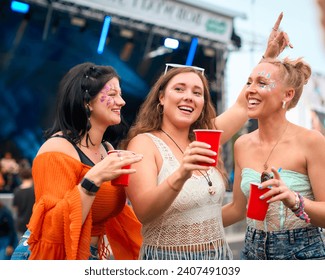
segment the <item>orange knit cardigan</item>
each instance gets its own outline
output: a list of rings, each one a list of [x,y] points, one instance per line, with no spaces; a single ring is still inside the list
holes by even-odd
[[[137,259],[142,240],[141,235],[141,225],[133,211],[126,203],[126,197],[124,188],[111,186],[110,182],[103,183],[96,195],[92,208],[82,225],[82,210],[80,193],[77,186],[80,182],[90,167],[63,153],[57,152],[47,152],[37,156],[34,160],[32,169],[35,189],[35,202],[32,216],[28,225],[31,235],[28,241],[31,252],[30,259],[65,260],[88,259],[90,255],[90,246],[91,236],[102,236],[106,234],[115,259],[121,259],[126,260]]]

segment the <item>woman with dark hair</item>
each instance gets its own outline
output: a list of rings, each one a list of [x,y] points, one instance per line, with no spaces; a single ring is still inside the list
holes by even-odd
[[[29,259],[103,259],[110,258],[108,243],[111,247],[114,259],[136,259],[141,241],[140,225],[132,210],[126,203],[126,196],[124,188],[111,185],[110,181],[122,174],[135,173],[135,169],[121,169],[126,165],[135,163],[141,160],[142,156],[128,151],[118,152],[107,156],[107,152],[113,149],[112,145],[106,141],[108,127],[121,123],[121,108],[126,104],[121,95],[120,80],[116,72],[112,67],[95,65],[91,63],[83,63],[72,68],[63,78],[60,82],[54,124],[45,134],[47,140],[39,150],[32,167],[35,192],[35,202],[27,233],[23,237],[12,258],[19,259],[24,253],[22,247],[28,237],[30,253]]]

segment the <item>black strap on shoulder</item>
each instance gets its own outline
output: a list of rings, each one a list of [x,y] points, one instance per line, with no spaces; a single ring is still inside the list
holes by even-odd
[[[70,142],[73,145],[77,152],[79,156],[81,162],[89,166],[93,166],[95,165],[83,152],[71,139],[63,135],[56,134],[56,135],[50,137],[50,138],[54,137],[58,137],[63,138]]]

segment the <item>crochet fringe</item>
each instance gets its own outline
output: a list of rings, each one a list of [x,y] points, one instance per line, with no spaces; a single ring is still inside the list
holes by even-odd
[[[218,240],[212,243],[198,244],[186,245],[168,246],[142,245],[140,252],[139,259],[143,259],[145,260],[149,259],[156,260],[232,260],[233,256],[231,250],[225,240]]]

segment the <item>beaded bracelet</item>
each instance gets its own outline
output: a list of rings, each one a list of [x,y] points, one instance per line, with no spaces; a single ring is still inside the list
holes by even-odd
[[[304,202],[304,198],[299,194],[301,193],[296,192],[297,196],[298,195],[300,203],[299,204],[299,208],[295,210],[292,210],[295,215],[296,216],[301,219],[305,221],[306,223],[310,223],[310,219],[308,215],[304,210],[304,206],[305,206]]]

